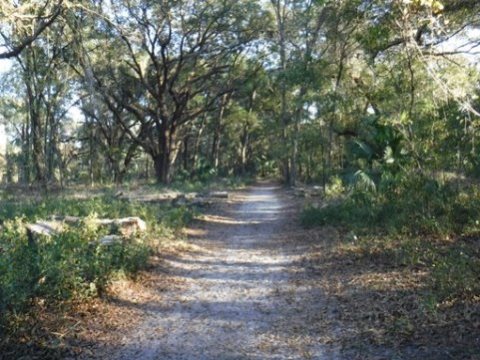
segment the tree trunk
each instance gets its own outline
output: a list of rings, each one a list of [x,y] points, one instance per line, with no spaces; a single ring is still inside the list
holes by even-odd
[[[59,169],[61,172],[61,153],[58,148],[59,139],[58,122],[50,115],[50,123],[48,141],[46,149],[47,167],[47,176],[49,181],[58,182],[58,179],[56,175],[56,169]]]
[[[289,186],[295,186],[297,181],[298,171],[297,167],[298,167],[297,161],[298,157],[298,123],[296,122],[295,124],[293,138],[293,145],[291,161],[291,170]]]
[[[219,125],[215,130],[212,145],[212,149],[211,154],[212,152],[211,158],[212,156],[212,162],[214,169],[217,169],[219,164],[220,143],[220,135],[221,131]]]
[[[287,128],[288,126],[287,101],[287,87],[285,75],[287,70],[286,43],[286,31],[285,27],[286,15],[286,4],[282,4],[281,0],[271,0],[272,4],[273,4],[276,17],[278,36],[278,43],[280,50],[280,64],[282,75],[280,86],[281,113],[280,115],[282,130],[281,137],[282,135],[282,144],[288,144],[288,132]],[[289,152],[286,148],[281,157],[283,172],[284,182],[289,185],[291,178]]]
[[[27,122],[22,127],[22,132],[21,137],[22,141],[22,145],[21,164],[19,165],[20,169],[19,179],[21,183],[25,184],[29,184],[31,178],[30,173],[31,175],[30,158],[31,150],[30,127],[30,120],[28,115],[27,117]]]
[[[119,185],[122,184],[125,172],[120,168],[120,165],[118,161],[114,161],[110,160],[110,165],[113,172],[113,180],[115,185]]]
[[[196,171],[198,167],[198,163],[200,152],[200,146],[203,132],[205,128],[206,119],[206,115],[202,116],[202,121],[200,127],[196,136],[194,148],[193,161],[192,169],[191,174],[192,177],[195,176]]]
[[[95,183],[94,166],[94,156],[95,152],[93,146],[94,148],[93,127],[93,120],[88,124],[89,130],[89,156],[88,163],[89,171],[89,175],[90,187],[94,187]],[[89,121],[91,120],[86,120]]]
[[[169,169],[170,161],[169,157],[166,153],[162,153],[160,154],[152,155],[152,159],[154,164],[155,173],[157,182],[160,184],[168,184],[169,182]]]
[[[217,125],[216,124],[214,135],[212,146],[212,159],[214,170],[218,170],[219,165],[220,161],[220,145],[223,125],[223,121],[225,110],[230,100],[230,94],[226,94],[222,96],[220,106]]]
[[[32,144],[32,155],[33,165],[35,169],[35,181],[42,184],[45,184],[45,175],[43,149],[43,130],[40,116],[39,101],[36,97],[33,89],[30,83],[26,83],[27,98],[27,102],[29,110],[28,114],[31,128]]]
[[[169,144],[167,152],[168,154],[168,162],[169,160],[167,175],[167,183],[170,183],[175,173],[177,160],[179,154],[182,146],[182,142],[180,141],[176,141],[176,137],[174,132],[170,130],[169,135],[169,140],[168,144]]]
[[[157,146],[157,150],[150,153],[151,157],[152,157],[155,173],[157,183],[162,184],[168,184],[170,180],[170,166],[171,162],[170,155],[170,151],[172,147],[173,135],[173,130],[167,128],[165,120],[161,124],[161,126],[157,128],[157,137],[158,141]]]
[[[255,88],[251,94],[249,104],[248,113],[245,125],[244,125],[241,143],[241,173],[243,176],[246,175],[246,170],[248,158],[248,151],[250,140],[250,132],[249,132],[251,124],[254,104],[256,97],[257,92]]]
[[[36,173],[35,175],[35,179],[38,183],[45,184],[46,179],[45,175],[43,151],[42,140],[42,129],[39,117],[35,110],[31,109],[32,136],[33,148],[33,160]]]
[[[12,156],[9,150],[7,149],[5,156],[6,160],[6,169],[5,180],[7,184],[9,184],[13,183],[13,178],[15,166],[14,159],[13,161]]]
[[[145,179],[148,183],[150,176],[150,166],[149,159],[150,158],[146,157],[145,162]]]
[[[247,152],[249,141],[249,135],[248,122],[244,127],[241,142],[241,165],[241,175],[245,176],[246,174],[247,156]]]
[[[333,160],[332,158],[334,150],[334,128],[335,122],[337,116],[338,102],[338,94],[344,70],[346,55],[346,51],[347,43],[344,43],[341,48],[339,66],[334,86],[333,96],[333,110],[329,121],[328,132],[328,137],[329,147],[327,155],[328,155],[328,165],[329,172],[328,176],[330,176],[332,172],[333,168]]]
[[[184,170],[187,171],[189,170],[189,157],[190,155],[189,150],[189,146],[190,136],[188,135],[186,135],[183,141],[182,161],[182,165]]]

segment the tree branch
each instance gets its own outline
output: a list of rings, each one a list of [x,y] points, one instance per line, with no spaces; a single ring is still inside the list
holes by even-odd
[[[63,8],[62,7],[63,0],[60,0],[54,11],[48,18],[48,20],[41,20],[38,25],[33,34],[25,38],[18,44],[10,48],[10,50],[0,53],[0,59],[6,59],[18,56],[26,47],[30,45],[56,20],[61,13]]]

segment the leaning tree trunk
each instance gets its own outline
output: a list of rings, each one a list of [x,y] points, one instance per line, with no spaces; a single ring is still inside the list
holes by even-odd
[[[202,137],[203,132],[205,128],[206,120],[206,115],[203,115],[200,127],[197,133],[195,140],[194,148],[193,161],[191,175],[192,179],[196,174],[196,172],[198,168],[198,164],[200,156],[200,148]]]
[[[245,176],[247,171],[247,151],[249,143],[249,133],[248,124],[245,124],[244,127],[241,139],[240,154],[240,171],[242,176]]]
[[[247,118],[246,122],[244,126],[241,141],[241,173],[244,177],[247,171],[248,151],[250,136],[250,123],[252,118],[253,108],[256,97],[256,89],[254,89],[250,95],[250,99]]]
[[[224,94],[221,99],[219,112],[212,145],[212,160],[214,168],[217,172],[220,164],[220,155],[221,139],[224,126],[223,121],[226,109],[229,104],[231,97],[231,93],[227,94]]]
[[[220,143],[221,129],[218,125],[215,130],[213,139],[212,144],[211,155],[213,167],[216,171],[217,170],[220,162],[219,157],[220,159]]]
[[[184,138],[182,144],[182,166],[184,171],[189,171],[189,162],[190,150],[189,146],[190,136],[187,134]]]

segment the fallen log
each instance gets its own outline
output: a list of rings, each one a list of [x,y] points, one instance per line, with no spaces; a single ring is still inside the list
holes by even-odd
[[[225,191],[213,191],[208,194],[208,197],[215,198],[227,198],[228,200],[229,194],[229,193]]]
[[[171,205],[174,206],[185,206],[189,204],[189,201],[185,195],[181,194],[182,195],[179,195],[173,199],[171,201]]]
[[[315,186],[311,187],[306,187],[308,188],[302,187],[294,187],[293,190],[293,194],[297,197],[303,197],[307,198],[312,197],[318,197],[323,196],[323,188],[322,188],[318,186]]]
[[[78,225],[82,222],[82,218],[81,217],[71,216],[67,216],[53,215],[52,217],[51,215],[51,220],[56,221],[60,221],[66,223],[70,225]]]
[[[125,236],[129,236],[141,233],[145,233],[147,230],[147,225],[145,221],[138,217],[131,217],[116,219],[84,219],[79,217],[69,216],[60,216],[56,215],[51,218],[56,221],[60,221],[69,225],[78,226],[84,221],[91,225],[99,227],[110,227],[112,232],[116,230]]]
[[[319,196],[323,196],[323,188],[319,186],[313,186],[310,192],[311,196],[317,197]]]
[[[306,190],[303,188],[298,187],[293,189],[294,195],[298,197],[305,197]]]
[[[113,226],[117,227],[120,233],[124,236],[130,236],[147,232],[147,223],[138,217],[129,217],[127,218],[117,219],[113,220]]]
[[[123,239],[133,236],[137,236],[147,231],[147,226],[145,222],[138,217],[127,217],[129,218],[113,219],[87,219],[87,222],[91,222],[94,226],[103,227],[108,226],[110,234],[100,239],[99,243],[103,245],[123,241]],[[29,242],[32,246],[41,238],[48,238],[60,234],[66,230],[66,224],[72,226],[80,226],[84,220],[80,217],[64,216],[52,216],[51,221],[38,221],[35,223],[26,225],[27,234]],[[118,234],[112,234],[112,232],[116,233]]]
[[[117,235],[106,235],[98,240],[98,244],[104,246],[109,246],[117,244],[123,244],[124,240],[124,237]]]
[[[205,198],[200,198],[200,197],[191,200],[190,205],[198,207],[207,207],[212,205],[213,203],[213,201]]]
[[[57,221],[39,221],[33,224],[28,224],[26,227],[27,231],[27,235],[30,243],[37,241],[39,237],[43,236],[48,238],[54,235],[57,235],[64,231],[64,227],[62,223]]]

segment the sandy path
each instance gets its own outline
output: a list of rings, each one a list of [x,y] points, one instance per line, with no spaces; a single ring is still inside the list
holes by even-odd
[[[312,293],[307,280],[302,281],[302,272],[299,263],[299,256],[283,233],[291,215],[286,210],[286,202],[276,187],[267,185],[254,187],[247,193],[236,197],[236,202],[220,215],[206,215],[201,235],[191,239],[204,250],[167,259],[168,271],[186,280],[184,290],[171,292],[162,304],[153,304],[144,310],[149,312],[147,321],[128,336],[128,342],[114,358],[127,359],[331,359],[333,355],[325,353],[315,332],[310,331],[307,325],[312,304],[318,305],[321,301],[321,294]]]

